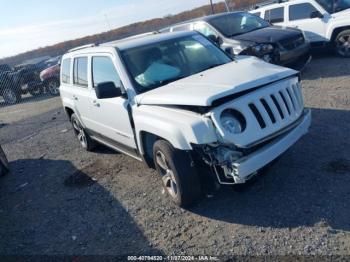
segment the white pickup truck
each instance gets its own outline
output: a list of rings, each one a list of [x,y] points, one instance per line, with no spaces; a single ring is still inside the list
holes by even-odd
[[[212,178],[218,184],[231,184],[244,183],[266,165],[282,154],[307,132],[311,122],[311,111],[304,108],[298,71],[266,63],[258,58],[246,56],[238,56],[233,59],[201,34],[194,32],[178,32],[141,36],[95,46],[77,48],[63,56],[61,66],[61,80],[60,93],[64,108],[72,123],[74,131],[83,147],[88,150],[92,150],[96,141],[145,162],[159,172],[163,185],[175,203],[181,206],[190,205],[201,196],[204,178]]]
[[[350,0],[276,0],[263,3],[250,13],[252,13],[261,17],[275,25],[293,27],[303,30],[307,38],[311,43],[312,46],[317,46],[332,45],[339,56],[346,57],[350,57]]]

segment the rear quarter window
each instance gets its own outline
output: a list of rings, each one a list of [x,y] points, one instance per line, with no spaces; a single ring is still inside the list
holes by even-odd
[[[62,60],[61,69],[61,79],[62,83],[70,84],[71,74],[71,59],[69,58]]]

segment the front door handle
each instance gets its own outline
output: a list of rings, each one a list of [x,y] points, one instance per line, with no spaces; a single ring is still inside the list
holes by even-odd
[[[94,101],[92,102],[94,106],[99,107],[100,107],[100,103],[96,100],[92,100]]]

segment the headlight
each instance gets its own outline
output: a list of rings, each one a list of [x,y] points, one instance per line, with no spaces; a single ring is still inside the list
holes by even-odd
[[[237,134],[241,133],[245,130],[246,124],[246,122],[244,116],[239,112],[235,110],[231,109],[227,109],[222,112],[222,113],[220,117],[221,124],[225,131],[226,132],[233,134]]]
[[[274,49],[273,45],[269,44],[259,44],[261,45],[257,45],[253,47],[252,48],[253,52],[258,55],[261,55],[269,53],[273,51]]]
[[[259,46],[255,46],[252,48],[253,52],[257,54],[261,52],[261,45],[257,45]]]

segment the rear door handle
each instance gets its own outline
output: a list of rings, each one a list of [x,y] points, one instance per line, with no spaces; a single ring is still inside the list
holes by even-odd
[[[99,107],[100,107],[100,105],[98,101],[97,100],[93,100],[93,102],[92,102],[94,106]]]

